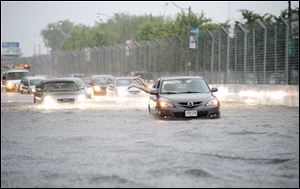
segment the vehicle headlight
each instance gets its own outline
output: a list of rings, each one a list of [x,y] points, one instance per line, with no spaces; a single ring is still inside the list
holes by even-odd
[[[88,88],[87,91],[88,94],[92,94],[93,90],[92,88]]]
[[[167,101],[163,100],[162,100],[158,102],[160,103],[159,104],[161,108],[171,108],[175,107],[173,104]]]
[[[78,101],[80,102],[84,102],[86,99],[85,95],[82,94],[78,96]]]
[[[7,83],[7,85],[8,89],[12,89],[13,88],[13,84],[11,83]]]
[[[94,86],[94,90],[97,92],[98,92],[102,89],[98,86]]]
[[[48,105],[52,105],[55,101],[54,100],[51,96],[45,96],[44,99],[44,103]]]
[[[119,89],[118,92],[118,96],[126,96],[128,94],[126,89]]]
[[[37,89],[33,88],[30,90],[34,93],[37,91],[35,90]]]
[[[205,105],[208,106],[218,106],[219,105],[219,101],[215,98],[216,99],[212,99]]]

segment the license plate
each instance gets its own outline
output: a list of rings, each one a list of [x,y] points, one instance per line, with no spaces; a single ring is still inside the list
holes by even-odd
[[[58,102],[74,102],[74,99],[58,99]]]
[[[186,111],[185,112],[185,117],[197,117],[197,110],[188,110]]]

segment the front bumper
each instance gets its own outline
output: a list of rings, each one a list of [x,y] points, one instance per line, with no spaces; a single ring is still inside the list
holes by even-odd
[[[10,92],[17,92],[18,88],[17,84],[14,84],[9,86],[5,85],[3,86],[2,89],[3,91]]]
[[[220,112],[219,107],[213,106],[215,107],[200,106],[202,107],[192,108],[177,107],[175,108],[161,108],[156,111],[158,115],[162,117],[163,118],[174,118],[185,119],[202,118],[207,119],[220,118]],[[197,112],[197,116],[190,117],[186,117],[185,115],[185,111],[190,111],[192,110],[196,110]]]

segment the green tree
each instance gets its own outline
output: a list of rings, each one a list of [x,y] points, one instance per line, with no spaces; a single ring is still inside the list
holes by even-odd
[[[46,29],[43,29],[41,32],[42,37],[43,35],[44,42],[46,47],[51,48],[51,52],[56,51],[60,49],[62,45],[64,40],[69,37],[74,28],[74,24],[71,22],[67,20],[63,20],[56,23],[52,23],[48,24]]]
[[[239,11],[241,12],[243,18],[244,24],[248,24],[250,25],[255,24],[258,19],[262,21],[262,22],[266,24],[270,24],[274,23],[275,19],[275,16],[271,14],[267,13],[263,15],[260,15],[252,11],[245,9]]]

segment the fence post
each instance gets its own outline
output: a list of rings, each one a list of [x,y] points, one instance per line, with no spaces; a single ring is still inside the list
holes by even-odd
[[[180,72],[182,73],[183,72],[182,61],[183,63],[182,58],[182,51],[183,53],[182,48],[182,40],[178,35],[174,36],[177,38],[180,43],[180,51],[181,49],[180,55],[181,53],[180,58],[180,62],[179,60],[180,66]]]
[[[172,69],[176,66],[174,65],[173,65],[175,61],[174,62],[175,56],[173,56],[174,49],[173,42],[171,39],[167,38],[166,37],[166,41],[169,41],[167,42],[171,45],[169,46],[165,49],[169,49],[172,51],[166,52],[166,57],[168,57],[168,53],[170,55],[171,55],[168,60],[168,58],[167,59],[168,64],[167,62],[167,64],[169,73],[172,73],[174,69]]]
[[[257,84],[256,71],[256,50],[255,45],[256,45],[255,41],[256,43],[255,34],[255,27],[252,28],[252,34],[253,32],[252,37],[252,42],[253,54],[252,52],[253,58],[253,71],[254,77],[256,80],[255,84],[256,82]]]
[[[243,64],[244,68],[244,84],[246,83],[247,73],[247,66],[246,68],[247,62],[247,32],[245,28],[239,23],[238,26],[244,33],[244,60]]]
[[[159,62],[158,65],[158,70],[157,68],[157,61],[155,64],[155,69],[157,73],[157,70],[160,78],[161,71],[160,73],[161,70],[161,67]],[[156,56],[160,58],[161,54],[161,47],[159,42],[156,38],[154,41],[155,42],[158,44],[159,48],[159,56]],[[156,57],[155,54],[154,57]]]
[[[221,48],[221,30],[219,30],[219,34],[218,47],[218,71],[220,75],[220,73],[221,69],[220,71],[221,63],[221,52],[220,54]]]
[[[214,60],[213,62],[214,56],[214,37],[212,33],[208,30],[207,31],[208,33],[212,39],[211,50],[211,74],[213,71],[213,66]]]
[[[288,57],[288,48],[289,32],[289,26],[287,22],[285,21],[284,20],[281,16],[280,18],[284,24],[286,28],[285,39],[285,84],[288,85],[288,60],[289,62]]]
[[[139,50],[138,51],[139,53],[138,58],[135,59],[140,60],[141,58],[141,46],[138,42],[134,41],[135,45],[137,46]],[[142,70],[144,66],[143,67],[144,63],[145,62],[143,62],[140,67],[141,69],[139,70]],[[141,63],[136,63],[136,66],[139,67],[138,65]],[[136,72],[137,71],[140,69],[136,68]],[[136,49],[136,51],[135,54],[137,51]]]
[[[148,47],[149,51],[149,56],[148,65],[146,66],[145,67],[148,73],[150,71],[151,57],[151,48],[152,48],[150,43],[148,41],[144,41],[149,48]]]
[[[229,72],[228,74],[229,70],[229,56],[230,42],[230,36],[228,31],[222,26],[222,30],[227,34],[227,48],[226,63],[226,80],[227,78],[228,80],[228,76]],[[225,81],[227,84],[227,80]]]
[[[255,21],[260,25],[260,27],[264,29],[264,52],[263,67],[263,84],[266,84],[266,50],[267,46],[266,48],[267,42],[267,29],[263,23],[262,23],[259,19]]]
[[[275,30],[274,33],[274,57],[275,55],[274,60],[274,66],[275,76],[277,72],[277,23],[275,23],[274,30]]]

